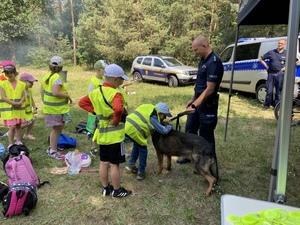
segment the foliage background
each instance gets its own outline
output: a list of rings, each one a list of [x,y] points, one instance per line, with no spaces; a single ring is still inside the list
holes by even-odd
[[[140,0],[12,0],[5,0],[0,6],[0,60],[13,60],[20,66],[28,65],[40,68],[54,55],[59,55],[64,59],[67,65],[79,65],[90,68],[98,59],[104,59],[111,63],[113,62],[129,68],[133,59],[139,54],[165,54],[172,55],[188,65],[197,65],[197,60],[191,52],[190,43],[197,35],[202,34],[208,37],[214,50],[219,54],[225,46],[234,42],[239,0]],[[286,26],[243,26],[240,30],[240,37],[260,37],[265,36],[269,37],[286,35]]]

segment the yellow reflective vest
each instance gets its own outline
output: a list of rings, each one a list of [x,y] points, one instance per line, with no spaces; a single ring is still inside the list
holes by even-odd
[[[26,96],[24,104],[25,104],[25,117],[26,121],[30,121],[33,117],[32,104],[32,91],[33,90],[29,89],[25,91],[25,96]]]
[[[14,108],[11,104],[4,102],[1,98],[1,107],[0,105],[1,111],[1,118],[4,120],[11,120],[16,118],[21,119],[25,119],[25,103],[23,102],[22,106],[17,108]],[[15,89],[13,88],[11,83],[7,80],[5,80],[0,83],[0,84],[5,91],[6,95],[7,98],[15,102],[19,102],[20,101],[25,90],[25,88],[26,84],[22,82],[17,80],[16,87]]]
[[[103,84],[103,80],[98,78],[95,76],[91,78],[91,79],[86,82],[86,86],[88,87],[90,83],[92,83],[94,87],[95,90],[98,86]]]
[[[147,139],[155,130],[150,121],[150,117],[154,110],[155,108],[158,119],[159,118],[158,114],[158,110],[157,107],[151,104],[142,104],[132,113],[127,116],[125,126],[125,133],[132,139],[140,145],[143,146],[147,146]]]
[[[99,124],[98,131],[96,137],[97,144],[108,145],[122,142],[125,138],[125,126],[123,122],[121,122],[115,126],[110,126],[110,122],[113,116],[113,109],[106,104],[102,95],[98,87],[89,94],[89,98],[91,101],[98,119],[99,119]],[[102,86],[102,90],[108,103],[113,107],[112,101],[114,97],[119,91],[111,87]]]
[[[119,87],[118,86],[118,90],[121,92],[124,105],[123,105],[126,110],[128,111],[128,104],[126,91],[123,89],[125,88]]]
[[[66,93],[67,93],[67,91],[66,86],[61,77],[58,73],[54,73],[51,77],[52,72],[50,71],[44,76],[42,80],[42,84],[44,91],[44,92],[43,113],[48,114],[63,114],[69,112],[70,108],[69,107],[68,100],[65,98],[60,98],[53,96],[52,91],[52,87],[54,82],[59,78],[60,78],[62,82],[62,86],[60,90],[61,92]],[[49,82],[47,85],[45,82],[50,75]]]

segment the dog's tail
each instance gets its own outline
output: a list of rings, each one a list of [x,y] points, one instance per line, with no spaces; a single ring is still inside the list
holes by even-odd
[[[215,156],[212,165],[211,163],[210,170],[211,174],[218,180],[219,179],[218,176],[218,165],[216,157]]]

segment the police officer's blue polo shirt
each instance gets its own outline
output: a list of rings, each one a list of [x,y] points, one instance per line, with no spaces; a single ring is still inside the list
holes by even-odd
[[[222,62],[220,58],[213,52],[211,52],[206,58],[206,59],[200,61],[198,66],[198,70],[196,82],[194,90],[196,94],[200,95],[206,88],[207,86],[207,81],[217,83],[215,93],[217,93],[220,84],[223,76],[224,70]]]
[[[268,72],[271,73],[278,73],[284,66],[285,68],[286,54],[286,50],[283,50],[280,54],[277,49],[273,49],[275,50],[271,50],[264,54],[261,58],[264,60],[268,59],[270,60],[269,64],[269,68]]]

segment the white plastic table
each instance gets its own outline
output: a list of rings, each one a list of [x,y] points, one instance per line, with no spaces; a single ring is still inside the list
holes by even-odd
[[[231,223],[227,221],[227,216],[231,214],[234,214],[238,216],[244,216],[245,214],[252,213],[257,213],[261,210],[264,210],[274,208],[280,208],[288,212],[293,211],[300,211],[300,208],[288,206],[287,205],[279,204],[272,202],[265,201],[247,198],[233,195],[226,194],[221,197],[221,224],[224,225],[232,225]]]

